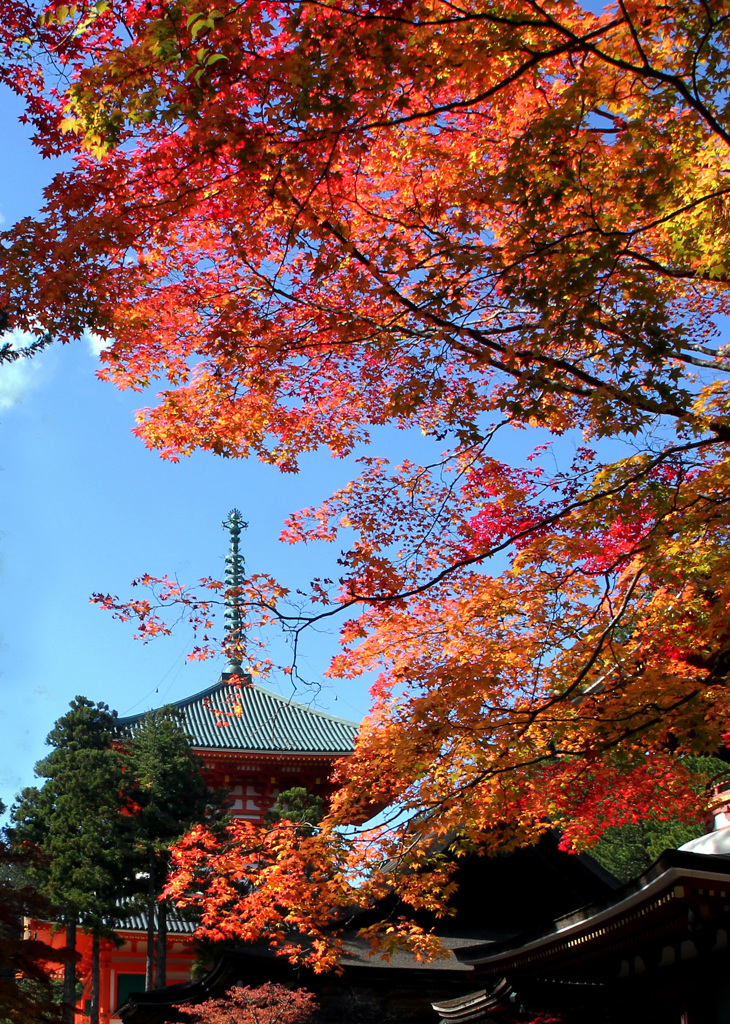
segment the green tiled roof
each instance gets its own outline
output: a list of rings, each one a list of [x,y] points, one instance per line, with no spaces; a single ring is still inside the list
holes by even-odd
[[[357,723],[336,717],[296,702],[251,683],[237,687],[231,684],[230,677],[221,677],[218,683],[204,691],[172,704],[183,712],[185,728],[192,738],[194,747],[257,753],[297,753],[339,755],[352,753],[358,729]],[[134,730],[145,715],[140,714],[117,720],[120,730]],[[240,705],[240,714],[233,713],[236,704]]]
[[[167,913],[167,931],[170,936],[193,935],[198,927],[198,922],[182,916],[173,906],[168,906]],[[127,913],[110,922],[116,932],[137,932],[146,933],[148,925],[148,916],[143,910],[133,914]]]

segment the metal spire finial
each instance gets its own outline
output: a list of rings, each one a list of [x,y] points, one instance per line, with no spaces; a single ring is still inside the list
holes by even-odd
[[[240,511],[234,508],[222,524],[231,534],[230,552],[225,561],[226,566],[225,579],[227,595],[226,599],[227,609],[225,613],[226,625],[226,633],[225,646],[230,658],[223,674],[242,675],[240,652],[243,644],[243,634],[239,600],[240,592],[245,576],[245,562],[239,551],[239,539],[242,530],[247,528],[248,524],[242,518]]]

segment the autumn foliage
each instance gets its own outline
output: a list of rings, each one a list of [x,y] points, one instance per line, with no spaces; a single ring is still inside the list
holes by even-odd
[[[245,987],[233,987],[222,997],[208,999],[194,1006],[181,1005],[174,1008],[194,1024],[304,1024],[312,1015],[317,1006],[315,996],[303,989],[289,989],[281,985],[267,983],[257,988]]]
[[[381,861],[398,866],[387,878],[415,905],[444,891],[449,872],[410,870],[424,851],[418,837],[460,834],[466,843],[525,843],[557,824],[575,846],[588,846],[603,828],[647,813],[697,813],[683,755],[715,752],[728,726],[730,498],[728,352],[722,335],[730,277],[728,121],[730,2],[623,0],[596,14],[569,0],[472,0],[459,8],[434,0],[354,0],[343,5],[267,0],[212,6],[199,0],[111,0],[69,8],[53,1],[34,30],[32,46],[62,62],[67,72],[36,117],[39,145],[75,154],[75,171],[55,179],[42,217],[3,232],[1,295],[15,326],[69,339],[90,328],[110,341],[101,374],[121,388],[163,387],[155,405],[141,411],[137,431],[146,444],[174,460],[200,447],[231,457],[252,455],[292,472],[301,453],[322,447],[344,456],[385,423],[426,433],[437,447],[432,465],[395,465],[369,451],[358,478],[319,506],[291,515],[284,539],[344,545],[340,580],[313,582],[311,613],[292,620],[276,581],[254,577],[234,595],[255,622],[278,620],[292,628],[340,612],[343,646],[330,671],[343,679],[376,669],[372,711],[323,834],[332,841],[376,804],[397,807],[392,821],[348,845],[344,880]],[[145,635],[169,628],[160,607],[184,605],[200,630],[199,655],[210,651],[210,611],[222,590],[214,580],[197,597],[163,579],[156,598],[103,603],[138,620]],[[239,860],[246,866],[251,839],[244,836]]]

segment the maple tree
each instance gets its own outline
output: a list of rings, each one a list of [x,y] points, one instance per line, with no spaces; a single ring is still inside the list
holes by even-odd
[[[290,989],[282,985],[268,982],[255,988],[249,986],[233,987],[221,998],[210,998],[194,1006],[180,1005],[174,1008],[196,1024],[302,1024],[312,1016],[317,1007],[315,996],[304,989]]]
[[[445,449],[432,466],[400,465],[368,455],[360,477],[320,506],[291,516],[285,539],[345,543],[339,582],[314,581],[310,622],[338,613],[348,616],[332,674],[347,677],[377,669],[374,703],[332,812],[316,836],[296,838],[293,855],[308,861],[307,843],[339,847],[337,827],[387,803],[398,808],[393,822],[349,846],[340,878],[357,877],[374,852],[404,868],[424,855],[413,834],[460,834],[465,842],[508,845],[531,840],[556,823],[570,845],[587,846],[607,827],[637,820],[650,805],[692,816],[697,801],[683,758],[721,747],[728,713],[728,353],[720,332],[728,309],[728,1],[623,0],[598,14],[568,0],[474,0],[457,8],[437,0],[361,0],[335,5],[263,0],[211,7],[200,0],[105,0],[72,8],[52,1],[34,32],[35,46],[62,59],[68,77],[34,109],[40,146],[75,153],[77,166],[50,186],[44,216],[3,232],[1,302],[12,326],[68,340],[91,328],[110,341],[102,374],[122,388],[164,381],[157,405],[142,411],[137,431],[146,444],[173,460],[200,447],[228,456],[254,455],[290,472],[303,452],[322,447],[345,456],[383,423],[422,430]],[[254,576],[233,595],[256,622],[278,619],[297,633],[275,581]],[[409,900],[443,906],[447,870],[391,873]],[[163,579],[160,602],[183,605],[206,636],[219,582],[198,598]],[[261,838],[238,836],[241,864],[264,842],[274,868],[246,896],[283,886],[287,853]],[[108,607],[139,618],[145,637],[168,628],[152,600],[106,600]],[[508,457],[510,439],[540,429],[526,468]]]

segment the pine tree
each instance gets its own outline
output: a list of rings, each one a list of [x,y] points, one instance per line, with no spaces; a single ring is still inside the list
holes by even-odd
[[[184,835],[191,825],[216,816],[216,801],[207,789],[201,772],[202,763],[193,750],[183,727],[181,714],[174,706],[148,713],[128,742],[124,741],[124,762],[127,791],[132,815],[136,851],[140,861],[140,869],[147,877],[146,905],[148,924],[146,990],[155,987],[154,956],[155,919],[158,924],[156,988],[164,988],[166,983],[166,937],[167,903],[160,898],[168,876],[170,848]]]
[[[304,787],[294,787],[279,794],[273,806],[266,814],[264,820],[266,825],[274,825],[282,821],[292,822],[315,828],[326,814],[325,802],[322,797],[308,793]]]
[[[50,912],[48,907],[28,878],[28,856],[10,849],[4,835],[0,833],[0,1024],[58,1024],[60,1011],[53,998],[53,985],[47,966],[62,962],[64,954],[31,935],[23,935],[23,916],[30,915],[37,917]],[[6,809],[0,800],[0,815]]]
[[[98,1024],[98,953],[100,936],[111,934],[109,919],[115,914],[117,897],[130,865],[130,841],[128,820],[123,814],[123,778],[120,755],[113,745],[116,715],[103,702],[95,705],[82,696],[72,701],[69,712],[57,721],[46,742],[54,749],[34,767],[36,776],[45,780],[40,788],[34,786],[23,791],[13,808],[13,841],[34,847],[41,858],[33,869],[42,894],[55,906],[66,929],[66,943],[69,953],[75,952],[77,926],[93,933],[93,952],[91,1024]],[[73,1022],[75,995],[75,964],[69,959],[64,970],[64,1021]]]
[[[600,864],[623,882],[632,881],[645,871],[668,849],[674,849],[702,835],[706,829],[702,821],[688,822],[674,818],[664,819],[652,813],[621,826],[614,826],[607,829],[591,853]],[[727,762],[713,757],[689,757],[683,759],[685,767],[696,777],[697,802],[700,807],[706,798],[706,780],[727,773]]]

